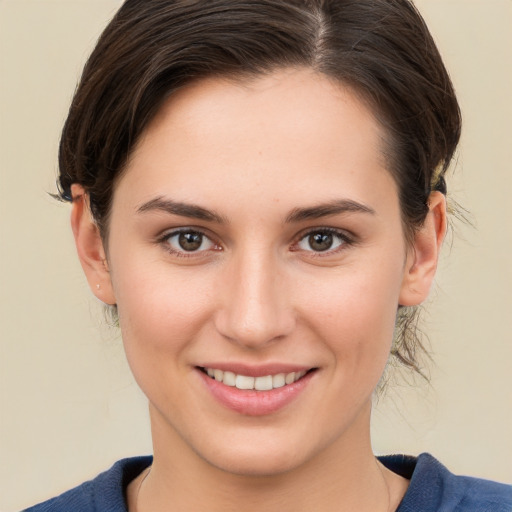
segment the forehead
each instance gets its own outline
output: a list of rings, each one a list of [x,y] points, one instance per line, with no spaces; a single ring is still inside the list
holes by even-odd
[[[322,189],[329,196],[329,186],[344,186],[338,178],[350,174],[355,181],[372,179],[371,173],[382,174],[385,164],[382,150],[384,134],[373,114],[351,89],[309,69],[287,69],[259,77],[236,81],[223,78],[207,78],[189,85],[169,98],[146,129],[132,155],[114,196],[122,189],[125,193],[133,192],[142,200],[141,196],[162,193],[186,195],[181,199],[191,200],[216,191],[204,185],[217,183],[237,194],[264,194],[276,184],[285,185],[289,193],[295,185],[310,191]]]
[[[146,130],[143,137],[162,129],[163,124],[170,126],[170,117],[183,129],[191,129],[182,135],[200,136],[219,130],[221,124],[229,128],[233,123],[237,123],[240,137],[257,126],[263,128],[272,126],[275,131],[281,129],[281,135],[287,133],[298,138],[310,137],[312,130],[328,142],[335,133],[327,133],[333,126],[329,121],[343,122],[344,117],[351,116],[351,122],[357,121],[358,133],[365,134],[369,129],[377,139],[383,134],[380,126],[373,113],[352,88],[313,70],[308,68],[291,68],[278,70],[269,74],[246,78],[212,77],[193,82],[175,93],[164,104]]]

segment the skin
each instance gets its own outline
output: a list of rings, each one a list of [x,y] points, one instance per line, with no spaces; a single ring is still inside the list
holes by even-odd
[[[107,304],[117,304],[127,358],[138,383],[148,398],[154,446],[154,464],[137,497],[141,476],[128,487],[129,510],[211,510],[377,511],[394,510],[406,491],[407,481],[378,464],[372,452],[370,438],[371,398],[389,357],[397,306],[420,304],[429,293],[446,224],[444,196],[432,193],[427,218],[411,245],[405,243],[396,185],[385,164],[381,149],[384,134],[371,112],[351,90],[307,69],[292,69],[241,83],[216,78],[199,81],[170,98],[144,133],[114,191],[108,242],[104,245],[88,210],[87,193],[75,184],[72,223],[80,259],[94,294]],[[291,403],[270,415],[248,416],[222,406],[207,390],[196,367],[211,361],[248,364],[285,363],[317,368],[303,392]],[[157,199],[196,205],[215,213],[218,218],[201,219],[146,206]],[[343,201],[362,206],[358,209],[290,220],[295,211]],[[205,234],[202,247],[193,253],[182,250],[174,233],[180,227]],[[336,230],[331,250],[313,251],[308,235],[325,233],[325,229]]]

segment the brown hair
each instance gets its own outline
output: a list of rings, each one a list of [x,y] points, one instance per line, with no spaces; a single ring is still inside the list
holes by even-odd
[[[450,79],[430,33],[414,5],[409,0],[126,0],[101,36],[85,67],[63,130],[59,154],[61,198],[71,200],[70,186],[74,183],[81,184],[88,193],[92,212],[102,235],[106,240],[113,189],[135,144],[164,101],[177,90],[200,78],[215,75],[243,78],[265,74],[282,67],[309,67],[353,88],[371,107],[387,134],[386,154],[389,170],[397,182],[405,234],[409,237],[424,221],[428,208],[427,202],[431,190],[447,191],[444,176],[459,140],[461,122],[459,108]],[[416,335],[409,308],[399,308],[393,355],[408,367],[419,370],[415,352],[423,347]]]

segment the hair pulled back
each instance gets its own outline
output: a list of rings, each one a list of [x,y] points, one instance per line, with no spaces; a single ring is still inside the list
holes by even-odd
[[[139,138],[164,101],[179,89],[196,80],[216,75],[239,79],[251,78],[283,67],[308,67],[352,88],[369,106],[385,130],[387,167],[397,184],[405,234],[409,237],[422,225],[428,211],[428,196],[434,189],[446,193],[445,175],[459,140],[461,123],[459,108],[451,82],[431,35],[414,5],[409,0],[126,0],[101,36],[85,67],[64,127],[59,150],[60,196],[71,201],[71,184],[80,183],[89,195],[91,211],[105,241],[108,236],[108,221],[114,186]],[[415,352],[423,347],[411,326],[414,322],[408,308],[399,308],[393,355],[408,367],[419,370]]]

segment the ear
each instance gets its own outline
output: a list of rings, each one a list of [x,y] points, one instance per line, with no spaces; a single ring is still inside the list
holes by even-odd
[[[422,227],[416,232],[412,245],[409,249],[400,293],[399,304],[403,306],[415,306],[423,302],[428,296],[436,271],[441,247],[446,231],[447,220],[446,215],[446,199],[442,193],[437,191],[430,194],[428,203],[429,211]]]
[[[91,289],[95,296],[101,301],[107,304],[115,304],[116,302],[107,261],[106,254],[98,228],[91,215],[88,196],[82,186],[73,183],[71,188],[72,200],[73,200],[71,218],[71,224],[79,259]]]

